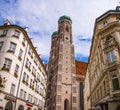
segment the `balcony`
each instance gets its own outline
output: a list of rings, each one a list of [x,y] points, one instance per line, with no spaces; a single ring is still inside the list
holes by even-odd
[[[17,79],[18,76],[18,73],[16,72],[15,71],[14,75]]]
[[[25,43],[23,42],[22,43],[22,44],[25,48]]]
[[[18,58],[21,62],[22,59],[21,56],[18,56]]]
[[[103,50],[104,48],[104,50],[108,48],[116,45],[116,41],[112,40],[108,42],[105,42],[104,46]]]
[[[14,55],[14,50],[10,50],[10,49],[6,52],[13,53]]]
[[[10,67],[5,64],[4,65],[2,68],[2,70],[9,72],[10,68]]]
[[[0,37],[6,37],[6,34],[2,34],[1,36],[0,34]]]

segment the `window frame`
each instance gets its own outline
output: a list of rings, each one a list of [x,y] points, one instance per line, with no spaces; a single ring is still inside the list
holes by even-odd
[[[4,43],[3,41],[0,41],[0,49],[1,51]]]
[[[114,74],[111,76],[112,84],[113,91],[120,90],[120,83],[119,78],[117,74]],[[117,84],[116,82],[117,80]]]
[[[107,52],[107,60],[109,64],[114,62],[115,60],[115,55],[114,50],[111,50]]]
[[[15,87],[16,85],[12,83],[11,85],[10,92],[11,95],[14,95],[15,91]]]
[[[9,51],[15,52],[17,44],[13,42],[10,42]]]

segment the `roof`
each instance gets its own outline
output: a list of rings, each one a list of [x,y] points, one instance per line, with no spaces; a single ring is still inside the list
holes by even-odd
[[[56,32],[53,32],[52,36],[58,35],[58,31],[54,31]]]
[[[77,77],[75,78],[78,80],[83,80],[84,79],[83,76],[85,76],[87,69],[87,63],[85,62],[80,61],[76,60],[75,59],[76,72]],[[81,77],[80,78],[80,76],[81,76]]]
[[[72,22],[71,18],[69,16],[65,15],[64,15],[60,17],[58,21],[59,22],[62,20],[66,19],[71,21]]]
[[[118,15],[120,14],[120,6],[117,6],[115,10],[110,10],[106,12],[100,16],[96,19],[96,22],[98,22],[110,15],[115,15],[113,14]]]

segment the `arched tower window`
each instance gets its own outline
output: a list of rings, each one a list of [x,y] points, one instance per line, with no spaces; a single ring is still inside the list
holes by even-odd
[[[68,33],[69,31],[69,27],[67,25],[66,28],[65,28]]]
[[[64,105],[64,110],[69,110],[69,101],[66,99],[65,98]]]
[[[113,75],[112,76],[112,80],[113,90],[119,90],[120,86],[119,88],[120,84],[119,86],[119,80],[116,74],[115,74]]]

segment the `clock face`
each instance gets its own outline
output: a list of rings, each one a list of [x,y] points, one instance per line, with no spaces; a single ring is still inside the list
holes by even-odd
[[[69,40],[69,37],[68,36],[64,36],[65,41],[66,40]]]

